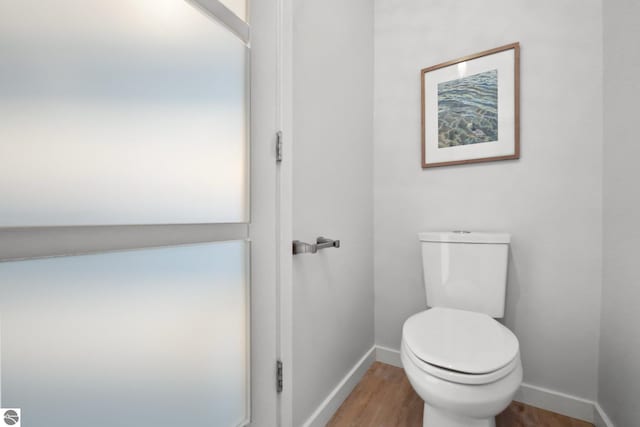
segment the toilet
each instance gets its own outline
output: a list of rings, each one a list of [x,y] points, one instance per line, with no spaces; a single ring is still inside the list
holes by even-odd
[[[423,427],[495,427],[495,416],[504,410],[511,402],[522,381],[522,368],[517,337],[507,328],[494,319],[504,317],[508,255],[510,235],[502,233],[454,232],[426,232],[418,234],[421,244],[427,309],[409,317],[403,325],[401,351],[402,365],[413,388],[424,401]]]

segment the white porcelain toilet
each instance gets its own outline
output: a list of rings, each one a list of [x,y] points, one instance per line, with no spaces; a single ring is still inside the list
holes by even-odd
[[[522,380],[522,369],[517,338],[511,331],[494,319],[504,317],[508,252],[510,238],[508,234],[460,232],[430,232],[420,233],[427,304],[431,308],[411,316],[403,325],[401,353],[402,364],[412,386],[425,403],[423,423],[424,427],[494,427],[496,415],[509,405]]]

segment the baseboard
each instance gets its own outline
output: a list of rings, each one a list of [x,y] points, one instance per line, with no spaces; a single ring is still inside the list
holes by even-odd
[[[388,364],[393,366],[402,368],[400,352],[397,350],[382,346],[376,346],[376,361]]]
[[[585,421],[590,422],[594,422],[595,414],[597,411],[597,406],[594,402],[574,396],[552,390],[523,383],[515,396],[514,400],[533,406]],[[380,362],[389,364],[398,367],[402,367],[400,355],[400,351],[391,348],[380,346],[376,346],[376,360]],[[613,425],[604,423],[601,427],[613,427]],[[606,416],[600,409],[601,413]]]
[[[584,421],[590,422],[594,422],[594,402],[589,400],[525,383],[523,383],[513,399],[531,406],[540,408]]]
[[[354,366],[306,421],[303,425],[305,427],[324,427],[328,422],[351,392],[362,378],[368,369],[376,359],[376,348],[374,345]]]
[[[594,405],[594,419],[593,424],[594,422],[595,427],[615,427],[613,423],[604,411],[597,401]]]

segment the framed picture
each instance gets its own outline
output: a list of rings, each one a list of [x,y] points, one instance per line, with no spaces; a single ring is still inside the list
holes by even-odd
[[[516,159],[520,157],[519,130],[519,43],[514,43],[429,67],[421,70],[422,108],[422,168],[499,160]]]

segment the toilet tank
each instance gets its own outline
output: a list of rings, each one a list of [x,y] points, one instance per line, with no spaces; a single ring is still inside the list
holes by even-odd
[[[421,244],[424,279],[428,306],[454,308],[484,313],[497,319],[504,316],[508,254],[510,235],[505,233],[485,233],[462,231],[453,232],[428,232],[418,233]]]

